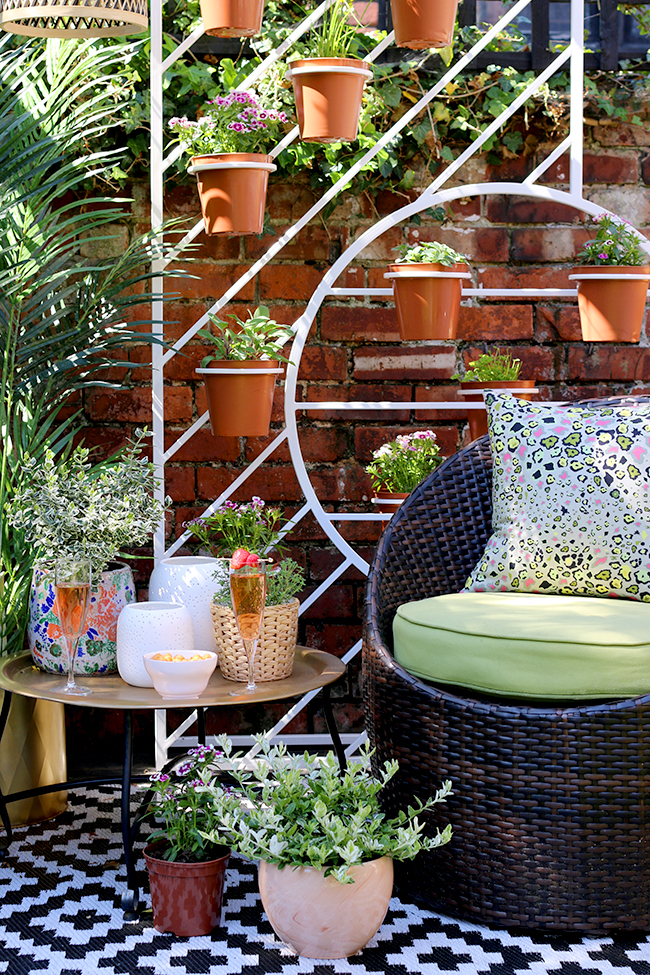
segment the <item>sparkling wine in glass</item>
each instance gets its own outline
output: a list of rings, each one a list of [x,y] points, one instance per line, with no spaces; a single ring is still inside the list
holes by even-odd
[[[248,665],[248,680],[245,690],[248,694],[257,690],[254,678],[254,661],[262,624],[266,594],[266,565],[261,561],[254,565],[246,565],[236,569],[230,568],[230,586],[233,609],[238,630],[245,649]],[[232,695],[237,695],[241,692],[233,691]]]
[[[79,641],[84,629],[89,600],[91,583],[91,566],[88,560],[56,562],[55,574],[56,610],[60,620],[63,642],[67,653],[68,675],[67,682],[62,688],[65,693],[83,697],[92,693],[91,689],[76,685],[74,677],[74,664],[76,659]]]

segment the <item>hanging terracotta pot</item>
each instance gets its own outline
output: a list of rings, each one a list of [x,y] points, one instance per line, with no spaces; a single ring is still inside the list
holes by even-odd
[[[144,856],[149,875],[153,915],[154,929],[160,933],[169,932],[181,937],[208,935],[215,927],[220,926],[225,875],[230,853],[227,847],[219,848],[220,856],[210,861],[197,863],[185,863],[160,859],[155,855],[160,852],[159,844],[152,844],[144,849]]]
[[[292,81],[301,137],[303,141],[327,143],[332,142],[350,142],[356,140],[364,85],[372,76],[368,63],[352,58],[312,58],[292,61],[287,76]]]
[[[209,368],[200,368],[195,371],[204,377],[212,430],[214,436],[266,436],[269,432],[276,376],[283,371],[276,360],[246,360],[242,361],[218,360]]]
[[[390,265],[386,278],[392,280],[393,291],[401,339],[405,341],[455,339],[457,331],[462,291],[461,281],[471,277],[467,264],[461,263],[449,267],[438,263],[400,263]]]
[[[439,48],[448,46],[452,44],[458,4],[458,0],[395,0],[391,0],[391,9],[396,46],[414,49]]]
[[[401,504],[409,495],[407,492],[393,492],[381,489],[375,492],[375,496],[371,500],[376,507],[376,511],[384,513],[394,513]]]
[[[262,234],[269,173],[277,169],[270,155],[258,153],[225,153],[210,155],[193,156],[188,172],[196,174],[206,235],[225,233],[233,235]]]
[[[250,37],[260,34],[264,8],[264,0],[200,0],[201,15],[205,34],[222,37]]]
[[[510,381],[466,382],[460,382],[462,398],[467,401],[483,403],[483,391],[487,389],[504,390],[509,390],[535,389],[535,380],[517,380]],[[482,409],[475,409],[468,411],[468,418],[470,434],[472,441],[488,433],[487,420],[487,412],[483,404]],[[533,393],[518,392],[514,395],[521,399],[531,401]]]
[[[324,877],[324,871],[307,866],[280,868],[260,860],[258,880],[262,904],[269,920],[278,937],[302,956],[313,958],[343,958],[354,954],[365,946],[380,928],[388,909],[393,887],[393,862],[389,857],[384,857],[349,868],[349,874],[355,879],[353,884],[342,884],[332,876]]]
[[[577,280],[578,302],[583,341],[588,342],[606,341],[619,342],[638,342],[643,322],[648,286],[650,279],[650,266],[602,266],[581,266],[577,272],[569,276],[569,280]]]

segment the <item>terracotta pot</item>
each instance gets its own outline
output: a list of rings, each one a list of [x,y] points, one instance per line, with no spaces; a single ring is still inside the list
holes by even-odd
[[[449,267],[436,263],[404,264],[392,264],[386,277],[392,280],[394,297],[401,339],[405,341],[455,339],[457,331],[462,290],[461,279],[470,277],[468,266],[462,263]]]
[[[264,8],[264,0],[200,0],[201,15],[205,33],[212,36],[229,37],[248,37],[260,34]]]
[[[436,48],[448,46],[452,43],[458,4],[458,0],[437,0],[433,3],[429,0],[391,0],[391,10],[395,36],[395,46],[417,49]]]
[[[603,341],[638,342],[643,321],[650,273],[650,266],[602,266],[581,267],[568,278],[577,281],[578,301],[583,341],[588,342]]]
[[[195,370],[204,377],[210,415],[212,432],[216,436],[266,436],[269,431],[276,375],[282,372],[276,360],[248,360],[240,361],[218,360],[208,369]]]
[[[356,140],[364,85],[372,76],[368,63],[352,58],[316,58],[292,61],[288,75],[292,81],[302,141],[323,142],[348,142]]]
[[[460,385],[464,400],[468,402],[483,402],[483,390],[488,389],[500,390],[517,389],[535,389],[535,380],[517,380],[510,381],[472,382],[461,382]],[[484,409],[468,411],[468,419],[471,439],[475,440],[488,433],[487,418],[487,411]],[[516,393],[517,398],[529,401],[532,399],[532,393]]]
[[[282,869],[260,860],[258,880],[262,904],[269,920],[278,937],[302,956],[314,958],[343,958],[354,954],[365,946],[380,928],[388,909],[393,887],[393,864],[391,858],[385,857],[350,868],[349,873],[356,881],[351,884],[340,884],[333,876],[325,877],[324,871],[309,867],[293,868],[287,865]]]
[[[258,153],[225,153],[210,155],[194,156],[188,171],[196,174],[206,235],[225,233],[233,235],[256,234],[262,233],[269,173],[277,168],[269,155]]]
[[[394,513],[402,502],[409,496],[409,493],[399,492],[393,492],[385,490],[380,490],[375,492],[372,502],[375,505],[378,512],[389,513]]]
[[[223,854],[218,858],[203,863],[186,863],[172,862],[157,858],[160,848],[159,844],[152,844],[144,849],[144,856],[149,874],[154,926],[155,930],[162,933],[169,932],[182,937],[208,935],[215,927],[220,926],[225,875],[230,853],[227,847],[222,847]]]

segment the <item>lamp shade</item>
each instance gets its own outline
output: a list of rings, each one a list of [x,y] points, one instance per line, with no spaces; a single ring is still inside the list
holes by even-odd
[[[148,15],[147,0],[66,0],[62,2],[47,2],[43,0],[0,0],[0,25],[4,30],[18,34],[31,36],[68,38],[73,37],[105,37],[127,35],[146,31],[148,26]]]

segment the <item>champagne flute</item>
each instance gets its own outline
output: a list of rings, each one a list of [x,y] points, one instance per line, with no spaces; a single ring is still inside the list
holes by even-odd
[[[83,633],[89,601],[91,581],[91,563],[86,560],[56,562],[55,568],[56,609],[60,620],[63,642],[67,653],[68,675],[67,682],[62,689],[65,693],[78,696],[92,695],[92,690],[76,685],[74,677],[74,667],[80,638]]]
[[[239,634],[244,645],[248,664],[248,680],[245,690],[246,694],[256,691],[254,675],[254,661],[262,624],[266,594],[266,564],[260,560],[256,565],[245,565],[240,568],[230,568],[230,587],[233,609]],[[232,691],[232,695],[238,695],[240,691]]]

